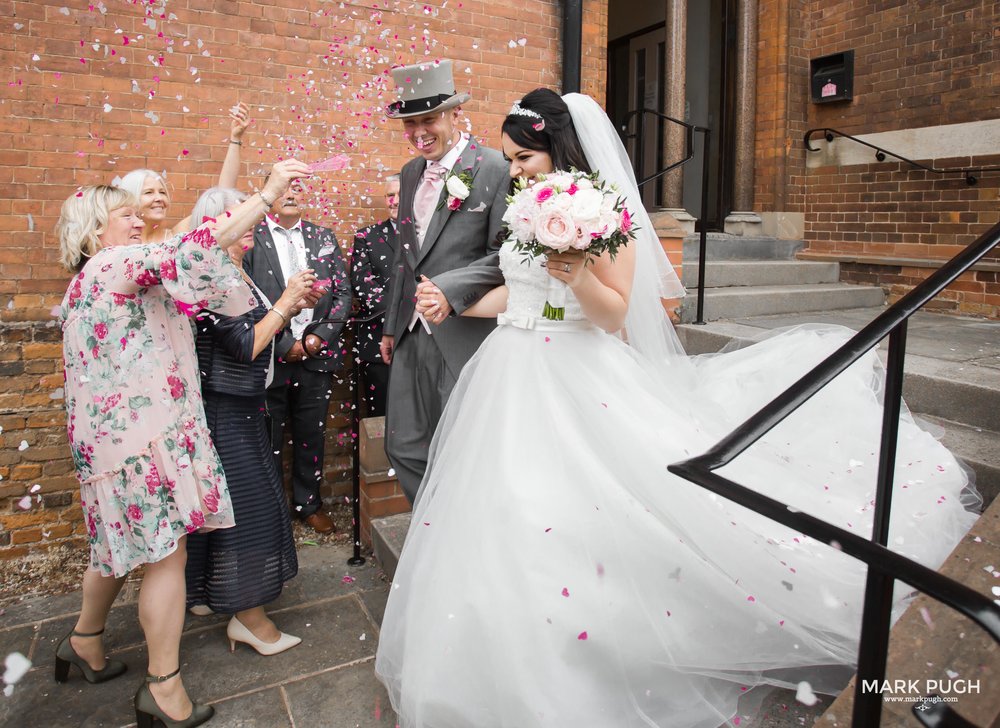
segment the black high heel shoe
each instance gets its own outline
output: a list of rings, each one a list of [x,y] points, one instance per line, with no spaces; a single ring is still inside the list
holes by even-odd
[[[147,675],[143,684],[136,693],[134,700],[137,728],[153,728],[155,719],[161,722],[168,728],[193,728],[206,722],[214,716],[214,707],[206,705],[192,704],[192,712],[188,717],[182,720],[176,720],[172,719],[164,713],[157,703],[149,688],[150,683],[159,683],[164,682],[178,675],[180,671],[179,667],[173,672],[164,676],[157,676]]]
[[[70,640],[71,636],[84,637],[96,637],[103,634],[104,630],[89,634],[79,633],[74,629],[57,645],[54,674],[55,681],[59,683],[65,683],[68,678],[70,666],[74,665],[78,667],[87,681],[92,684],[101,683],[115,678],[126,672],[127,666],[122,662],[106,658],[105,667],[100,670],[93,669],[86,660],[80,657],[73,648]]]

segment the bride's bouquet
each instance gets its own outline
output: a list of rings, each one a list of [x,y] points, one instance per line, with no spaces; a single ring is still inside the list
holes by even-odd
[[[588,255],[597,256],[607,253],[613,261],[619,248],[635,238],[635,227],[618,188],[601,180],[598,173],[588,174],[574,170],[568,172],[559,171],[539,177],[533,183],[522,179],[515,182],[515,193],[508,197],[508,207],[503,218],[508,231],[507,239],[515,241],[514,249],[535,257],[571,250],[587,251]],[[563,320],[567,285],[551,276],[543,317],[550,320]]]

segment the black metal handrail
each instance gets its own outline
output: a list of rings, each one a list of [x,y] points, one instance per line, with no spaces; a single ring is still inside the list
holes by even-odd
[[[896,578],[969,617],[1000,643],[1000,609],[990,598],[886,548],[889,525],[908,318],[1000,243],[1000,224],[996,225],[875,319],[832,354],[702,455],[668,466],[669,471],[786,526],[835,547],[868,565],[852,723],[859,727],[879,726],[881,714],[881,693],[863,690],[866,682],[884,680],[887,659],[892,589]],[[889,342],[876,501],[872,537],[870,541],[758,493],[713,472],[732,461],[888,335]],[[917,718],[926,725],[947,726],[969,725],[947,705],[939,703],[930,710],[913,709]]]
[[[978,181],[977,174],[1000,171],[1000,166],[985,166],[945,168],[935,168],[907,158],[837,129],[827,128],[815,128],[807,131],[804,136],[804,144],[806,149],[811,152],[821,151],[811,145],[811,139],[814,134],[823,133],[826,142],[832,142],[836,136],[846,138],[875,150],[875,157],[878,162],[886,161],[887,156],[895,158],[912,166],[936,174],[963,174],[968,185],[975,185]]]
[[[709,149],[711,134],[710,128],[694,125],[664,114],[653,109],[644,108],[631,111],[625,115],[621,130],[623,142],[629,139],[635,138],[637,148],[633,162],[639,188],[648,183],[685,164],[694,157],[694,133],[703,133],[703,155],[701,177],[701,200],[700,221],[696,221],[699,230],[699,263],[696,316],[695,324],[702,325],[706,323],[703,317],[707,246],[707,228],[706,223],[708,212]],[[639,181],[640,165],[644,156],[645,118],[647,114],[685,128],[685,154],[684,158],[665,167]],[[633,117],[638,118],[638,127],[635,133],[628,133],[629,126]]]

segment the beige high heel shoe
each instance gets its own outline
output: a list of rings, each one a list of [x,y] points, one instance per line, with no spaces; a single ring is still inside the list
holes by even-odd
[[[259,654],[267,656],[283,652],[301,643],[301,638],[283,633],[281,633],[279,639],[272,643],[263,641],[258,638],[233,615],[227,626],[227,634],[230,644],[230,651],[234,653],[237,641],[247,644],[256,650]]]

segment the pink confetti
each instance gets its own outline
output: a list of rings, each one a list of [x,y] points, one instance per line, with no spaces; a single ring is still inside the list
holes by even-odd
[[[323,172],[338,171],[346,168],[350,166],[350,158],[345,154],[339,154],[330,158],[314,164],[310,165],[310,169],[314,172]]]
[[[348,584],[352,583],[356,581],[355,578],[349,575],[345,575],[341,580],[342,585],[343,584]]]
[[[564,587],[561,593],[563,597],[569,597],[569,589]]]
[[[550,337],[546,336],[544,339],[544,341],[547,343],[551,341]]]
[[[929,612],[926,607],[921,607],[919,611],[922,618],[925,623],[930,629],[934,629],[934,623],[932,618]]]
[[[588,634],[586,631],[582,631],[576,638],[580,641],[586,641],[588,638]]]
[[[751,595],[747,597],[747,601],[753,603],[757,602],[756,601],[755,597]]]

